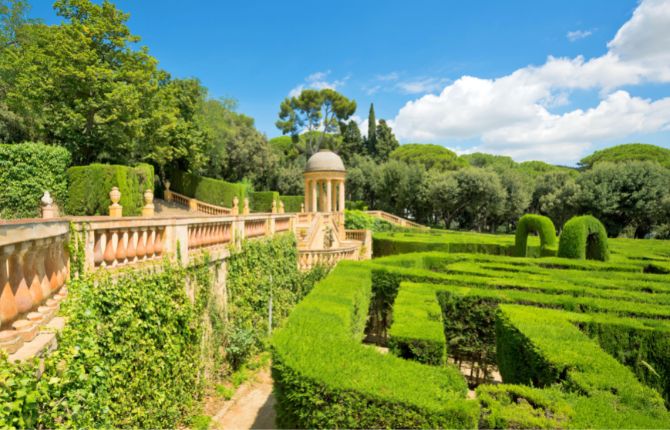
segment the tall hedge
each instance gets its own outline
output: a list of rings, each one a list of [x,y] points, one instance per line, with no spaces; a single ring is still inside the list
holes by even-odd
[[[60,207],[67,197],[67,183],[65,173],[71,161],[70,153],[65,148],[37,143],[24,143],[20,144],[0,144],[0,218],[17,218],[36,217],[40,216],[40,199],[45,191],[49,192]]]
[[[606,229],[602,223],[596,218],[589,215],[572,217],[564,226],[560,238],[558,254],[559,257],[578,259],[590,259],[604,261],[609,260],[609,254]]]
[[[123,216],[135,216],[140,215],[143,204],[143,194],[146,189],[153,189],[154,179],[153,167],[145,163],[134,167],[120,165],[92,164],[87,166],[78,166],[70,168],[67,173],[69,188],[69,194],[66,206],[66,213],[73,215],[105,215],[109,213],[108,207],[111,203],[109,193],[114,186],[118,187],[122,195],[119,204],[123,206]]]
[[[271,212],[272,206],[273,201],[277,202],[277,209],[278,211],[279,197],[279,193],[275,191],[262,191],[260,192],[253,192],[249,194],[250,204],[250,208],[252,212]]]
[[[285,213],[297,213],[301,211],[301,207],[304,202],[304,196],[280,196],[280,200],[284,203]]]
[[[218,179],[203,177],[190,173],[179,171],[174,171],[170,173],[171,186],[171,190],[199,200],[208,203],[229,208],[233,206],[233,199],[237,196],[241,205],[248,192],[248,185],[243,183],[232,183]]]
[[[515,251],[517,256],[527,257],[527,239],[529,234],[533,232],[538,233],[541,242],[540,249],[541,256],[555,256],[557,252],[558,244],[555,227],[551,219],[545,216],[533,214],[526,214],[520,218],[517,227],[515,238]]]

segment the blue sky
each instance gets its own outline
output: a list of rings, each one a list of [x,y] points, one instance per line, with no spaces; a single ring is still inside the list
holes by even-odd
[[[375,102],[377,117],[389,119],[401,142],[438,143],[461,152],[478,150],[512,155],[516,160],[537,159],[570,165],[595,149],[613,144],[639,140],[670,147],[670,89],[670,0],[630,1],[477,1],[461,2],[435,1],[343,1],[324,4],[304,1],[260,2],[117,0],[118,7],[131,14],[129,25],[165,69],[177,77],[198,77],[214,97],[233,97],[239,101],[239,111],[254,117],[258,128],[270,137],[280,134],[274,125],[281,100],[300,87],[332,87],[358,102],[356,118],[364,128],[370,102]],[[57,22],[49,0],[33,0],[32,15],[50,23]]]

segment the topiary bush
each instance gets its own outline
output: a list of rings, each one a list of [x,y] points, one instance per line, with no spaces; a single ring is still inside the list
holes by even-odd
[[[96,164],[85,166],[75,166],[67,170],[68,186],[68,198],[65,208],[67,213],[71,215],[87,216],[98,215],[108,215],[111,202],[109,193],[113,187],[118,187],[121,194],[121,199],[119,203],[123,208],[123,216],[139,216],[144,205],[143,194],[145,190],[154,188],[154,175],[153,166],[146,164],[141,164],[133,167],[120,165]]]
[[[369,215],[363,211],[355,210],[345,210],[345,229],[366,229],[371,230],[374,232],[381,232],[392,231],[399,228],[388,222],[379,218]]]
[[[560,237],[558,253],[559,257],[578,259],[590,259],[604,261],[609,260],[609,254],[607,233],[603,224],[596,218],[589,215],[572,217],[564,226]]]
[[[279,197],[279,193],[275,191],[263,191],[259,192],[253,192],[249,194],[249,198],[250,208],[252,212],[261,212],[266,213],[271,212],[272,208],[272,203],[273,201],[277,202],[277,209],[278,211]]]
[[[527,256],[527,239],[529,234],[533,232],[538,233],[541,242],[540,251],[540,256],[556,256],[558,249],[558,242],[555,227],[551,219],[545,216],[533,214],[526,214],[520,218],[517,227],[515,238],[515,252],[517,256],[523,257]]]
[[[244,198],[248,196],[248,185],[244,183],[232,183],[219,179],[203,177],[190,173],[176,170],[170,173],[171,186],[171,190],[189,197],[195,198],[201,201],[215,205],[229,208],[233,206],[233,198],[238,196],[240,208],[242,206]]]
[[[297,213],[301,211],[301,207],[304,202],[304,196],[280,196],[280,200],[284,203],[284,208],[286,213]]]
[[[67,197],[67,182],[65,173],[71,161],[70,153],[64,147],[47,145],[39,143],[24,143],[20,144],[0,144],[0,218],[28,218],[40,216],[40,199],[45,191],[49,191],[56,202],[61,208]]]

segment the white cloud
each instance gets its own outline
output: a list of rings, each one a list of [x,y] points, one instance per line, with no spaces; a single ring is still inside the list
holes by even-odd
[[[496,79],[483,79],[465,75],[443,88],[439,94],[428,94],[407,103],[399,111],[394,121],[396,134],[403,140],[442,142],[455,139],[480,139],[482,143],[478,149],[511,155],[519,159],[537,158],[557,162],[571,162],[583,155],[593,142],[604,139],[621,138],[634,133],[649,133],[670,128],[670,97],[654,101],[635,97],[617,88],[651,82],[658,83],[670,83],[670,0],[645,0],[638,7],[630,20],[621,27],[608,46],[609,50],[604,55],[586,60],[583,56],[568,58],[549,57],[542,66],[528,66]],[[548,109],[568,105],[571,90],[596,90],[602,98],[596,107],[585,110],[577,109],[561,114],[552,114]]]
[[[387,74],[377,75],[375,78],[376,80],[381,81],[396,81],[398,80],[400,76],[398,72],[391,72]]]
[[[577,30],[573,31],[569,31],[566,35],[566,36],[570,42],[574,42],[588,37],[592,35],[593,34],[592,30]]]
[[[296,97],[306,88],[319,89],[317,90],[326,89],[336,89],[345,85],[350,76],[346,76],[342,79],[328,80],[329,75],[332,74],[330,70],[326,71],[322,71],[313,73],[306,77],[304,83],[302,83],[293,88],[289,93],[289,97]]]
[[[420,78],[412,80],[403,81],[396,83],[396,88],[400,89],[403,93],[413,94],[433,92],[441,89],[447,80],[429,77],[430,78]]]

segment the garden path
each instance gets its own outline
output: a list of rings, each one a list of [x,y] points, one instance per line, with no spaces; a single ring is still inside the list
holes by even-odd
[[[276,429],[275,418],[276,414],[274,409],[275,399],[272,392],[272,377],[268,368],[260,371],[255,378],[241,385],[233,397],[216,415],[213,419],[211,428],[228,430],[237,429]]]

